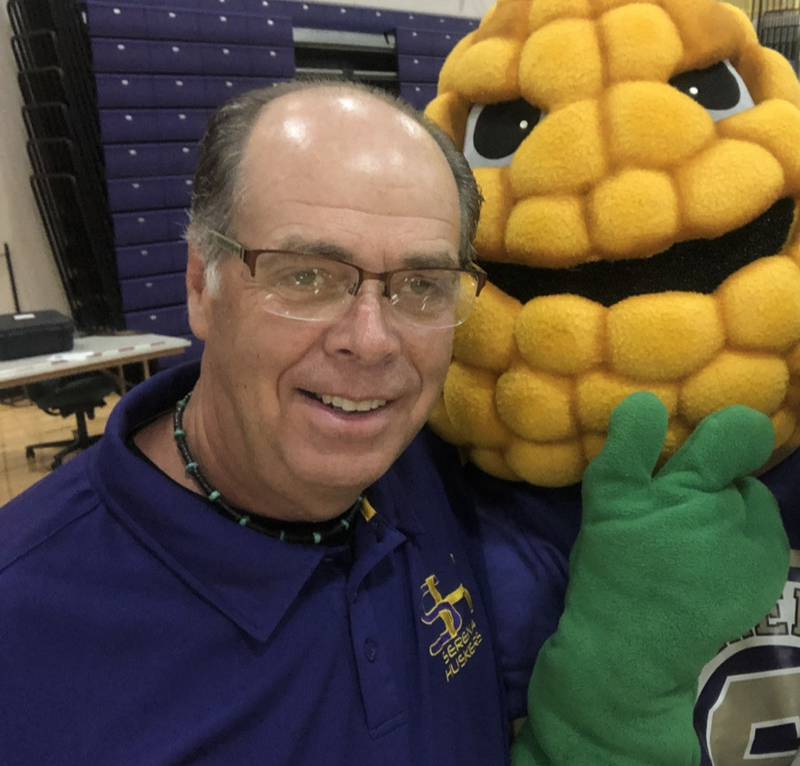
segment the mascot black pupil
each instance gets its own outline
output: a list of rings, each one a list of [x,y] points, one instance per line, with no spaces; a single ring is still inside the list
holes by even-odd
[[[498,103],[484,107],[476,123],[474,135],[474,146],[478,153],[486,159],[500,159],[513,154],[541,119],[541,110],[522,99]]]
[[[720,111],[732,109],[737,106],[741,97],[740,88],[735,78],[724,62],[720,62],[706,69],[689,71],[676,76],[669,81],[672,86],[685,93],[707,109],[711,110]]]

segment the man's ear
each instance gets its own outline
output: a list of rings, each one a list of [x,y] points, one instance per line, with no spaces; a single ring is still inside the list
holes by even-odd
[[[197,338],[204,341],[207,339],[207,334],[211,319],[210,313],[213,297],[210,293],[205,274],[205,262],[195,247],[190,244],[188,248],[188,256],[186,272],[187,305],[190,328]]]

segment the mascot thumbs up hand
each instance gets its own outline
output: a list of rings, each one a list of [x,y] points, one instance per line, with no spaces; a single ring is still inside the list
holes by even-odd
[[[700,763],[700,749],[691,723],[698,674],[725,640],[738,636],[759,620],[781,592],[788,564],[788,544],[774,497],[760,481],[749,476],[767,460],[774,446],[774,432],[768,417],[742,406],[728,408],[707,418],[663,468],[655,470],[667,432],[668,412],[654,395],[641,393],[628,398],[613,415],[604,452],[589,466],[583,481],[583,525],[573,552],[565,609],[555,635],[546,642],[538,658],[529,690],[531,714],[515,744],[513,766],[659,766]]]

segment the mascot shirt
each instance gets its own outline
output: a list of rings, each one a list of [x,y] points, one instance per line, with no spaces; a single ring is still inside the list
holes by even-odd
[[[746,635],[726,645],[702,672],[698,687],[698,700],[695,710],[695,724],[701,741],[703,766],[737,766],[756,762],[764,766],[792,766],[800,748],[800,487],[796,478],[800,469],[800,449],[762,477],[778,500],[791,547],[790,568],[782,595],[772,611]]]
[[[795,478],[800,470],[800,450],[761,477],[777,498],[792,549],[791,565],[783,595],[770,614],[747,634],[721,648],[720,653],[706,666],[699,680],[695,724],[702,747],[702,766],[743,766],[754,761],[770,766],[791,766],[800,749],[800,489]],[[466,476],[477,503],[500,654],[512,714],[515,718],[525,714],[527,685],[536,654],[557,625],[567,584],[569,550],[577,534],[580,518],[580,490],[578,486],[550,489],[500,481],[468,466]]]

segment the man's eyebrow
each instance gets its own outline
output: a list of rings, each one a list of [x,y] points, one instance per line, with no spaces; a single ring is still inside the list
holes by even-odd
[[[453,254],[447,251],[441,251],[433,253],[417,253],[406,256],[403,260],[403,268],[454,268],[460,265],[456,256],[455,260]]]
[[[324,257],[347,262],[353,262],[353,256],[351,252],[345,248],[325,241],[310,241],[298,236],[291,236],[279,242],[281,243],[275,249],[284,251]]]
[[[334,259],[348,263],[353,263],[355,259],[351,251],[338,245],[321,240],[308,240],[295,234],[281,241],[279,245],[274,249],[311,255]],[[446,250],[429,253],[420,252],[410,254],[402,258],[402,264],[399,268],[405,269],[424,268],[451,268],[459,266],[458,258]]]

